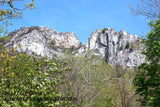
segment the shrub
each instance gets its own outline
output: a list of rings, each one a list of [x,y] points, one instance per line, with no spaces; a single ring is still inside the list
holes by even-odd
[[[72,45],[70,49],[72,52],[76,50],[76,48],[73,44],[73,47]]]
[[[121,44],[121,46],[119,50],[123,50],[123,44]]]
[[[106,32],[106,28],[103,28],[102,33],[104,34]]]
[[[0,43],[0,51],[4,49],[3,45]]]
[[[51,40],[51,41],[52,42],[48,43],[48,47],[53,49],[56,50],[57,50],[58,46],[56,46],[56,41],[55,40]]]
[[[142,42],[140,47],[139,43],[131,43],[131,46],[130,46],[132,50],[137,50],[141,48],[142,46],[143,48],[142,44],[143,46]]]
[[[8,41],[7,36],[3,36],[5,37],[0,37],[0,43],[3,45]]]
[[[123,35],[121,32],[118,37],[118,40],[119,42],[122,37]]]
[[[80,47],[83,45],[81,41],[79,44],[79,48]]]
[[[55,39],[54,41],[53,39],[51,42],[51,45],[55,45],[56,43]]]
[[[7,50],[2,53],[1,52],[0,65],[0,106],[38,106],[36,107],[43,106],[68,106],[73,104],[71,100],[65,98],[71,98],[70,97],[71,95],[68,97],[68,95],[59,91],[61,86],[67,82],[64,78],[66,78],[64,74],[71,70],[71,69],[64,66],[67,64],[58,60],[49,60],[46,58],[42,60],[35,57],[20,53],[17,55],[14,53],[9,52],[9,50]],[[67,90],[67,92],[71,92],[69,91]]]
[[[125,49],[129,49],[130,45],[130,43],[128,41],[125,47]]]

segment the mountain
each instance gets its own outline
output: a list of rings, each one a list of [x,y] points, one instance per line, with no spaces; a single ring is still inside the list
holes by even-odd
[[[40,27],[37,26],[33,27],[24,27],[20,29],[10,33],[9,36],[11,36],[11,40],[4,45],[5,48],[9,48],[14,47],[17,51],[26,52],[27,54],[34,55],[41,57],[47,56],[50,58],[57,57],[63,55],[64,50],[67,49],[71,49],[75,55],[81,54],[85,55],[88,51],[92,51],[92,55],[99,56],[103,58],[108,62],[113,65],[121,65],[127,67],[132,68],[136,67],[145,61],[145,56],[140,53],[144,50],[145,46],[141,43],[142,39],[137,37],[137,35],[133,35],[129,34],[125,31],[116,32],[115,29],[109,28],[107,28],[99,29],[93,32],[88,39],[88,40],[87,44],[80,44],[78,39],[76,35],[72,32],[59,33],[56,31],[47,27]],[[21,44],[21,48],[19,48],[19,44]]]

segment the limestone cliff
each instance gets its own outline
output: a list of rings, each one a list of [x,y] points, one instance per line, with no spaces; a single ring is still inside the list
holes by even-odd
[[[93,52],[93,54],[101,57],[111,64],[116,65],[121,65],[126,66],[131,68],[135,67],[139,65],[143,62],[145,61],[145,56],[141,54],[142,49],[143,51],[144,45],[140,43],[141,39],[136,36],[138,35],[131,35],[129,34],[125,31],[116,32],[115,29],[109,28],[99,29],[93,32],[88,39],[88,40],[87,44],[83,45],[79,45],[79,40],[75,34],[73,32],[59,33],[56,31],[47,27],[33,27],[27,28],[29,27],[24,27],[19,30],[16,31],[9,34],[12,38],[11,38],[10,42],[6,43],[4,47],[9,48],[14,47],[16,50],[26,52],[31,55],[33,54],[40,57],[49,56],[47,57],[52,58],[55,56],[62,55],[63,51],[62,47],[65,48],[73,48],[73,47],[77,48],[77,54],[83,54],[85,55],[88,50],[94,51]],[[20,44],[22,45],[21,49],[17,46]]]

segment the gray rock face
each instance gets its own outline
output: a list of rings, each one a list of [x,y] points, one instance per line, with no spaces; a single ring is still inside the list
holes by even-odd
[[[97,30],[92,33],[88,39],[88,40],[87,44],[83,45],[79,45],[79,40],[75,34],[73,32],[59,33],[56,31],[47,27],[32,27],[28,28],[28,27],[21,28],[21,29],[11,33],[10,34],[12,37],[10,41],[3,47],[8,48],[14,47],[14,48],[19,51],[26,52],[31,55],[35,55],[41,57],[48,56],[49,58],[53,58],[54,56],[58,56],[63,54],[62,49],[61,47],[66,48],[73,48],[73,47],[77,48],[77,54],[83,54],[85,55],[88,50],[93,51],[93,55],[100,56],[105,59],[111,64],[115,65],[119,65],[126,66],[130,68],[133,68],[139,65],[143,62],[145,61],[145,56],[141,54],[142,49],[143,51],[144,45],[140,43],[141,39],[137,38],[137,35],[131,35],[129,34],[125,31],[116,32],[115,29],[110,28],[100,29]],[[21,49],[19,48],[19,44],[21,44]]]
[[[57,48],[59,46],[67,48],[69,48],[73,46],[78,47],[79,45],[79,41],[75,34],[73,32],[59,33],[52,29],[47,28],[49,27],[42,28],[44,27],[32,27],[28,28],[28,27],[21,28],[21,29],[11,33],[10,35],[12,36],[11,40],[7,44],[6,43],[4,47],[14,47],[16,50],[26,52],[31,55],[34,54],[41,57],[47,56],[50,58],[51,58],[56,55],[61,55],[61,49],[53,49],[53,46]],[[21,44],[21,49],[19,48],[19,44]]]
[[[103,29],[99,29],[93,32],[90,36],[86,45],[87,49],[79,52],[85,53],[88,50],[92,50],[94,54],[100,56],[104,58],[107,58],[107,60],[110,64],[117,65],[121,65],[126,66],[130,68],[131,68],[135,67],[139,65],[143,62],[145,61],[145,56],[141,54],[142,50],[144,47],[144,45],[140,43],[141,39],[137,38],[137,35],[131,35],[129,34],[125,31],[116,32],[115,29],[107,28]]]

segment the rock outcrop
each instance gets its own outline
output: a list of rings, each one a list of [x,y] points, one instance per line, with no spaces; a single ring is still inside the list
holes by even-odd
[[[86,45],[86,49],[84,49],[84,47],[78,52],[83,53],[84,53],[88,50],[92,50],[94,55],[100,56],[104,58],[105,58],[105,60],[111,64],[116,65],[121,65],[126,66],[131,68],[135,67],[139,65],[143,62],[145,61],[145,56],[141,54],[142,51],[144,47],[144,45],[139,42],[143,39],[137,37],[137,35],[131,35],[129,34],[125,31],[116,32],[115,29],[107,28],[103,28],[105,29],[99,29],[93,32],[88,39],[88,43]]]
[[[79,41],[75,34],[73,32],[59,33],[52,29],[47,28],[49,27],[42,28],[44,27],[32,27],[28,28],[28,27],[21,28],[21,29],[11,33],[8,35],[12,36],[11,41],[6,44],[3,46],[7,48],[10,47],[14,47],[16,50],[26,52],[31,55],[34,54],[41,57],[47,56],[50,58],[51,58],[56,55],[60,55],[62,54],[61,50],[62,51],[60,47],[62,47],[69,48],[73,46],[78,47],[79,45]],[[21,49],[19,48],[19,44],[21,45]],[[54,49],[55,48],[57,49]]]
[[[56,31],[47,27],[43,28],[44,27],[32,27],[28,28],[28,27],[21,28],[21,29],[11,33],[10,34],[12,37],[10,41],[3,47],[8,48],[14,47],[16,50],[26,52],[31,55],[33,54],[40,57],[49,56],[47,57],[52,58],[55,56],[62,55],[63,53],[62,47],[65,48],[73,48],[73,47],[77,49],[77,54],[83,54],[85,55],[88,50],[93,51],[93,55],[100,56],[105,59],[105,60],[111,64],[116,65],[121,65],[126,66],[130,68],[133,68],[139,65],[143,62],[145,61],[145,56],[141,54],[142,49],[143,51],[144,45],[140,43],[141,39],[136,36],[138,35],[131,35],[129,34],[125,31],[116,32],[115,29],[109,28],[99,29],[93,32],[88,39],[88,41],[86,45],[79,44],[79,40],[75,34],[73,32],[59,33]],[[21,49],[17,46],[21,43]]]

